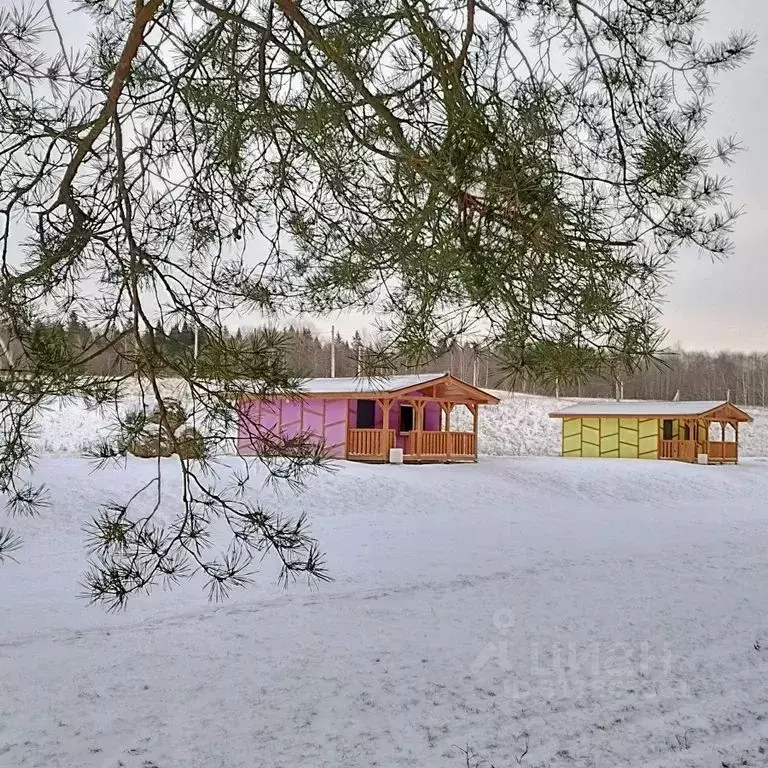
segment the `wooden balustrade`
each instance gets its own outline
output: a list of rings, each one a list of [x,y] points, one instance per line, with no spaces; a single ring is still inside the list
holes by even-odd
[[[406,434],[403,447],[406,460],[416,458],[432,459],[463,460],[474,458],[476,454],[476,435],[471,432],[415,431]],[[349,429],[348,433],[347,446],[347,457],[352,458],[366,458],[386,460],[389,449],[396,446],[396,430],[372,429]]]
[[[735,462],[737,458],[737,444],[733,442],[712,441],[705,443],[701,443],[691,440],[660,440],[659,459],[671,459],[695,462],[699,453],[707,453],[709,462]]]
[[[674,459],[688,461],[695,461],[698,451],[703,450],[703,444],[698,444],[693,440],[660,440],[660,447],[659,458],[664,459]]]
[[[430,456],[451,457],[466,457],[475,455],[475,434],[470,432],[449,432],[426,431],[414,433],[414,441],[420,440],[420,448],[413,451],[426,457]]]
[[[708,443],[708,455],[710,461],[736,461],[737,457],[737,444],[734,442],[712,441]]]
[[[390,429],[349,429],[347,437],[347,455],[351,458],[357,458],[362,457],[387,459],[389,449],[395,446],[395,431]]]
[[[448,433],[451,439],[451,456],[474,456],[476,453],[476,435],[471,432],[455,432]]]

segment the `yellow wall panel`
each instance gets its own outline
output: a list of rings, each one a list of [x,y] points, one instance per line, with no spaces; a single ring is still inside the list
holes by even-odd
[[[562,427],[563,431],[562,436],[562,452],[564,456],[581,456],[581,419],[577,418],[575,419],[564,419]]]
[[[600,418],[600,426],[601,436],[607,436],[615,434],[618,434],[619,428],[619,418]]]
[[[638,449],[637,445],[621,442],[619,448],[619,454],[620,458],[638,458]]]
[[[600,420],[595,418],[586,418],[582,420],[582,456],[587,456],[592,457],[600,455]]]
[[[581,427],[581,419],[563,419],[563,437],[569,437],[578,434],[580,437]]]
[[[642,419],[639,423],[638,436],[639,434],[638,447],[638,454],[639,458],[650,459],[654,459],[658,458],[658,447],[659,421],[656,419]]]
[[[619,424],[619,454],[621,458],[638,458],[639,431],[639,419],[620,419]]]
[[[581,449],[581,439],[580,434],[563,438],[562,450],[564,455],[580,455]]]
[[[619,426],[617,418],[601,418],[599,427],[600,437],[600,456],[605,457],[618,457],[619,435]]]
[[[582,418],[582,429],[599,430],[600,418]]]

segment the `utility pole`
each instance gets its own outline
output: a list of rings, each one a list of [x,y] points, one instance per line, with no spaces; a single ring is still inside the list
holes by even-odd
[[[335,378],[336,375],[335,370],[335,326],[332,325],[331,330],[331,350],[330,348],[331,355],[331,359],[330,363],[331,367],[331,378]]]

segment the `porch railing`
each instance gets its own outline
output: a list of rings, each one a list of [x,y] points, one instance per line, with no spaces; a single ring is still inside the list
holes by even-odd
[[[737,457],[737,443],[731,442],[711,441],[707,443],[701,443],[691,440],[661,440],[659,457],[663,459],[674,459],[688,461],[696,461],[698,453],[706,453],[710,461],[735,461]]]
[[[389,449],[395,447],[395,431],[390,429],[349,429],[347,440],[347,454],[351,457],[375,457],[388,458]]]
[[[424,431],[420,432],[410,432],[405,444],[405,456],[414,455],[428,457],[434,456],[447,457],[475,457],[476,435],[471,432],[451,432]]]
[[[660,447],[660,459],[674,459],[690,461],[695,461],[698,451],[697,442],[693,440],[662,440]],[[704,446],[699,444],[702,448]]]
[[[709,460],[720,461],[737,460],[737,444],[734,442],[711,441],[708,445]]]

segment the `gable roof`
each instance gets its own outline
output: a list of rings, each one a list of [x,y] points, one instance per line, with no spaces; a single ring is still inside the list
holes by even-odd
[[[303,380],[299,386],[300,392],[308,394],[341,393],[356,393],[381,394],[430,383],[442,378],[446,375],[442,373],[398,375],[383,377],[353,377],[311,378]]]
[[[665,418],[698,417],[710,415],[722,415],[724,420],[752,421],[751,416],[728,401],[606,401],[578,403],[549,414],[554,418],[583,417],[650,417]]]
[[[354,399],[367,399],[373,396],[388,396],[403,395],[429,387],[436,387],[441,391],[436,395],[445,400],[455,399],[459,402],[463,399],[482,404],[499,404],[499,398],[448,373],[425,373],[419,374],[366,377],[310,378],[300,381],[297,392],[301,396],[332,397]],[[245,396],[245,400],[262,398]],[[270,396],[265,393],[264,400]]]

